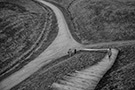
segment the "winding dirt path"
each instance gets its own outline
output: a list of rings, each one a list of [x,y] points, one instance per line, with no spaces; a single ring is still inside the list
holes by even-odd
[[[40,68],[47,63],[48,63],[53,59],[59,58],[60,57],[66,55],[69,48],[75,48],[81,45],[75,41],[71,35],[68,29],[67,23],[66,22],[62,13],[58,8],[51,4],[41,0],[40,2],[41,2],[46,5],[52,8],[52,9],[56,15],[58,23],[59,31],[57,36],[51,45],[38,57],[23,68],[6,79],[1,82],[0,83],[0,90],[7,90],[15,85],[19,83],[28,77],[35,72]]]
[[[40,68],[47,63],[48,63],[53,59],[59,58],[60,57],[66,55],[68,50],[70,49],[68,48],[74,48],[81,49],[85,47],[85,48],[89,48],[95,46],[104,45],[108,44],[106,43],[92,45],[88,45],[84,46],[75,41],[71,35],[70,31],[69,30],[68,26],[61,11],[55,6],[45,1],[41,0],[36,0],[48,6],[53,10],[56,15],[58,23],[59,30],[58,35],[50,46],[38,57],[23,68],[6,79],[1,82],[0,83],[0,90],[7,90],[16,85],[27,78],[28,77],[35,72]],[[123,42],[126,43],[128,42]],[[134,42],[133,40],[132,42]],[[110,44],[112,44],[111,42]]]

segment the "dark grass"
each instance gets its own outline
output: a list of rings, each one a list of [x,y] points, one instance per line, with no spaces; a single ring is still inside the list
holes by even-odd
[[[111,3],[110,1],[106,2],[103,2],[102,0],[98,2],[97,1],[89,2],[82,1],[78,6],[80,5],[80,13],[79,10],[75,6],[71,7],[75,10],[71,13],[77,15],[74,17],[78,19],[73,20],[74,24],[75,22],[77,26],[76,25],[77,31],[75,32],[79,33],[78,37],[83,40],[86,41],[91,44],[93,43],[106,42],[130,40],[134,40],[135,39],[134,34],[135,34],[134,29],[134,18],[135,11],[134,13],[135,8],[133,5],[129,6],[130,5],[120,4],[119,6],[117,2],[115,2]],[[85,13],[81,13],[81,9],[84,12]],[[131,2],[131,3],[135,3],[135,2]],[[109,9],[105,8],[108,7]],[[115,9],[114,7],[115,5]]]

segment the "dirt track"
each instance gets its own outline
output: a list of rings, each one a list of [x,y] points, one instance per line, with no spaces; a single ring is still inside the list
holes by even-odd
[[[41,2],[46,5],[50,7],[51,7],[51,8],[54,12],[56,15],[58,21],[58,25],[59,29],[58,35],[51,45],[36,59],[34,60],[19,71],[15,73],[6,79],[4,80],[0,83],[1,87],[0,90],[6,90],[10,88],[19,83],[28,77],[35,72],[41,67],[52,60],[53,59],[59,58],[60,57],[66,55],[68,50],[71,48],[75,48],[80,49],[85,47],[88,48],[95,46],[100,46],[108,44],[113,44],[113,43],[112,41],[111,43],[104,43],[92,45],[88,45],[84,46],[76,42],[71,35],[67,24],[62,13],[58,8],[51,4],[41,0],[40,2]],[[115,44],[116,43],[117,45],[118,42],[114,42]],[[133,41],[128,41],[131,42],[135,42]],[[125,43],[129,43],[127,42],[122,42]]]

